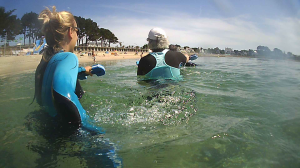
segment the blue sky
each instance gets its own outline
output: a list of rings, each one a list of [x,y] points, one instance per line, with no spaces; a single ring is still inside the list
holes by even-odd
[[[4,6],[7,10],[16,9],[15,13],[20,19],[24,13],[33,11],[39,14],[45,7],[56,6],[58,11],[66,10],[71,12],[75,15],[90,18],[98,23],[99,27],[103,27],[111,30],[124,45],[137,45],[141,46],[146,44],[146,40],[149,30],[154,27],[159,27],[165,30],[169,38],[170,44],[179,44],[183,46],[210,48],[218,47],[222,49],[228,47],[239,50],[244,49],[255,49],[259,45],[268,46],[271,50],[278,48],[286,52],[290,51],[300,56],[300,0],[225,0],[195,1],[161,0],[143,1],[131,0],[127,1],[121,0],[108,1],[90,0],[81,1],[57,0],[0,0],[0,6]]]

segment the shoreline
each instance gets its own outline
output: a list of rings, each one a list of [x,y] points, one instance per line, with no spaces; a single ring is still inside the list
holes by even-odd
[[[4,57],[2,55],[0,58],[0,70],[1,72],[0,77],[5,77],[5,76],[18,74],[26,72],[34,72],[40,62],[42,55],[25,55],[17,56],[13,55],[9,55]],[[103,53],[98,53],[98,56],[94,56],[96,57],[96,64],[97,62],[106,61],[121,60],[128,59],[139,59],[141,55],[135,55],[135,53],[133,52],[129,52],[126,54],[118,54],[117,56],[113,55],[106,54],[103,57]],[[92,66],[94,63],[93,57],[86,54],[82,56],[78,55],[80,54],[75,54],[78,58],[80,64],[85,63],[91,63]],[[144,53],[143,56],[144,56],[149,53]]]
[[[18,74],[26,72],[34,72],[39,63],[42,57],[42,55],[22,55],[18,56],[14,55],[9,55],[4,57],[0,55],[0,70],[1,72],[0,77],[5,77],[5,76]],[[116,56],[111,54],[106,54],[103,52],[97,52],[95,58],[96,56],[96,63],[103,61],[123,60],[126,59],[140,59],[140,53],[136,55],[135,52],[129,52],[126,54],[122,53],[118,53],[118,55]],[[86,54],[80,56],[80,53],[75,53],[75,54],[78,58],[80,64],[85,63],[89,63],[94,64],[93,57]],[[242,56],[238,56],[215,54],[204,54],[200,53],[202,54],[196,54],[200,57],[244,57]],[[147,55],[149,53],[144,53],[143,56]]]

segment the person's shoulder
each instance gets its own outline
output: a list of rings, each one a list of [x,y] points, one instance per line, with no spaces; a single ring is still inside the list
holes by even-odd
[[[72,52],[63,52],[65,53],[69,56],[75,56],[77,55]]]
[[[74,61],[78,62],[78,58],[77,57],[74,53],[70,52],[60,52],[55,55],[57,60],[59,60],[64,61],[62,60],[69,61]]]
[[[177,51],[169,50],[167,50],[167,53],[177,53]]]
[[[146,55],[141,58],[141,60],[146,60],[152,57],[153,57],[150,53]]]
[[[70,52],[59,52],[54,55],[58,55],[71,56],[76,56],[74,53]]]
[[[71,52],[64,52],[67,57],[71,57],[77,59],[78,59],[76,55],[77,54],[75,54]]]
[[[156,60],[154,56],[149,53],[150,54],[148,54],[140,59],[139,64],[140,65],[146,65],[151,64],[156,62]]]
[[[181,56],[182,55],[183,56],[185,55],[181,53],[181,52],[169,50],[166,54],[171,55],[175,55],[173,56],[177,55],[176,56],[180,55]]]

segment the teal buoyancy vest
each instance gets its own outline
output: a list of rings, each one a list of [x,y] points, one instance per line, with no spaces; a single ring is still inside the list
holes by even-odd
[[[161,52],[154,52],[150,53],[154,58],[155,56],[156,62],[156,66],[149,72],[144,76],[148,79],[173,79],[179,77],[180,77],[180,69],[178,68],[173,67],[166,64],[165,60],[165,56],[169,49],[166,49]]]

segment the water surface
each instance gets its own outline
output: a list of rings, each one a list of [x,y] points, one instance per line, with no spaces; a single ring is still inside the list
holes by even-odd
[[[139,81],[136,75],[136,69],[135,60],[128,60],[100,62],[106,67],[106,75],[102,77],[90,77],[80,83],[86,92],[81,101],[83,106],[91,117],[96,120],[96,125],[100,126],[106,130],[106,134],[99,136],[92,135],[82,130],[70,135],[61,128],[57,128],[54,123],[36,103],[28,106],[34,95],[34,72],[0,78],[0,107],[2,116],[0,120],[0,167],[111,167],[119,165],[126,167],[300,167],[300,106],[299,102],[300,88],[300,69],[299,63],[291,60],[280,60],[253,58],[218,57],[201,57],[194,61],[200,66],[182,68],[183,81],[167,81],[149,82]]]

